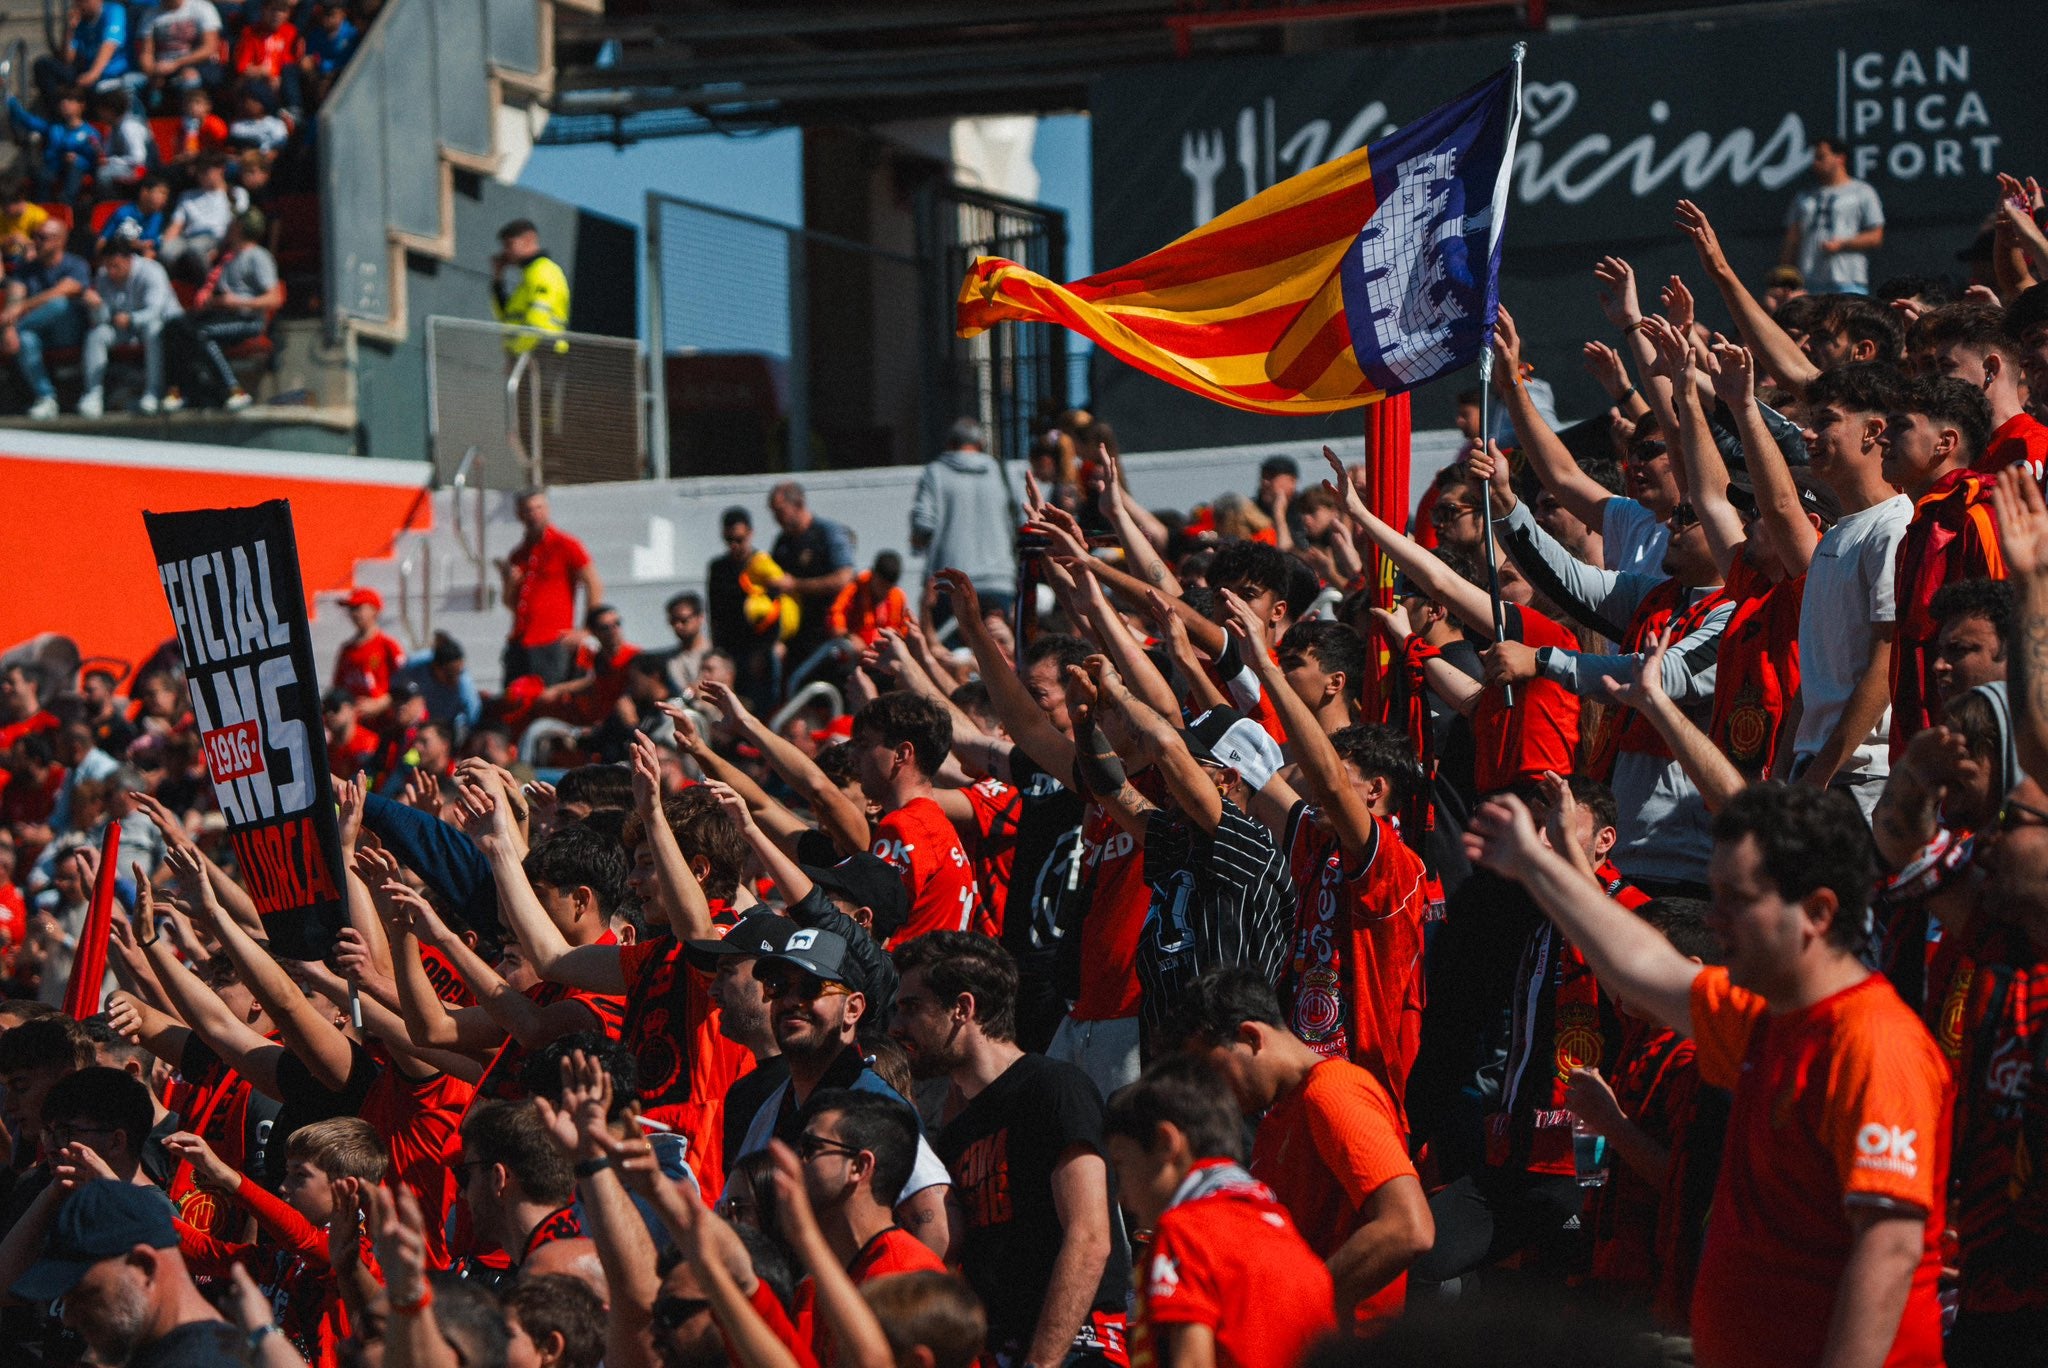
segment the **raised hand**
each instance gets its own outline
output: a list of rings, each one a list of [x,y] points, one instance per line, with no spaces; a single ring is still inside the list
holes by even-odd
[[[697,694],[705,701],[710,703],[733,727],[744,730],[760,724],[735,691],[721,681],[700,681],[697,687]]]
[[[328,1241],[330,1266],[337,1269],[347,1268],[359,1258],[362,1215],[364,1179],[345,1177],[332,1180],[333,1212],[328,1229]]]
[[[1962,734],[1942,724],[1917,732],[1894,767],[1909,770],[1924,790],[1939,804],[1957,780],[1962,768],[1971,761],[1970,744]]]
[[[140,1005],[134,997],[125,991],[116,991],[108,1000],[105,1010],[110,1028],[129,1041],[139,1043],[144,1019]]]
[[[1329,446],[1324,446],[1321,453],[1332,469],[1335,481],[1323,481],[1324,488],[1337,496],[1348,518],[1355,523],[1361,523],[1368,512],[1364,499],[1339,456]]]
[[[1414,634],[1411,618],[1405,607],[1398,600],[1389,608],[1373,607],[1369,609],[1370,615],[1383,632],[1396,647],[1403,647]]]
[[[1702,266],[1712,275],[1722,275],[1728,270],[1728,264],[1717,234],[1704,210],[1694,202],[1687,199],[1679,199],[1676,205],[1675,214],[1677,227],[1693,244]]]
[[[237,1328],[246,1334],[252,1334],[260,1327],[273,1324],[274,1307],[271,1297],[256,1282],[245,1266],[239,1262],[229,1264],[230,1291],[224,1300],[223,1309]],[[330,1243],[333,1238],[334,1227],[330,1227]]]
[[[86,1183],[100,1179],[119,1180],[110,1165],[91,1147],[81,1142],[75,1142],[58,1150],[51,1163],[52,1182],[60,1191],[69,1192]]]
[[[1599,283],[1597,292],[1602,313],[1614,327],[1625,329],[1639,322],[1642,318],[1634,270],[1627,261],[1610,255],[1602,258],[1594,267],[1594,275]]]
[[[242,1174],[221,1159],[203,1138],[193,1132],[179,1131],[164,1138],[165,1149],[191,1165],[196,1180],[205,1186],[232,1193],[238,1188]]]
[[[334,952],[334,963],[340,974],[349,981],[360,983],[365,979],[379,977],[380,973],[372,947],[359,931],[353,927],[343,927],[337,935]]]
[[[1653,357],[1644,367],[1649,375],[1674,381],[1682,377],[1689,360],[1690,346],[1686,335],[1662,318],[1653,316],[1643,320],[1640,330],[1653,344]]]
[[[1739,412],[1755,398],[1755,363],[1753,353],[1745,346],[1731,343],[1717,336],[1710,349],[1710,361],[1707,366],[1717,398],[1733,412]]]
[[[1610,701],[1640,709],[1666,696],[1662,681],[1662,666],[1665,655],[1673,641],[1677,625],[1669,623],[1652,637],[1639,662],[1633,681],[1625,684],[1611,676],[1601,681]]]
[[[1509,461],[1496,442],[1471,443],[1465,461],[1470,477],[1489,490],[1494,517],[1501,517],[1512,511],[1518,501],[1512,490],[1512,479]]]
[[[630,741],[630,763],[632,788],[636,810],[644,820],[655,820],[662,800],[662,773],[659,749],[649,734],[635,730]]]
[[[937,571],[932,577],[950,598],[955,616],[964,624],[973,623],[978,627],[982,619],[981,608],[977,593],[970,579],[958,569],[944,568]]]
[[[344,860],[356,848],[361,830],[365,804],[366,784],[359,775],[345,780],[336,777],[333,781],[333,791],[337,809]]]
[[[2014,465],[2001,472],[1992,488],[1992,503],[1999,525],[2000,541],[2009,570],[2014,577],[2048,574],[2048,508],[2039,485],[2030,478],[2024,465]]]
[[[792,1244],[799,1249],[823,1238],[804,1180],[801,1161],[793,1150],[780,1140],[771,1140],[769,1149],[772,1166],[772,1181],[777,1197],[776,1212],[779,1223]]]
[[[389,880],[381,886],[380,892],[394,910],[394,920],[398,920],[401,927],[408,921],[414,934],[423,941],[437,944],[450,935],[447,927],[427,899],[409,886],[397,880]]]
[[[715,780],[707,780],[703,785],[717,800],[722,808],[739,824],[742,831],[754,825],[755,819],[744,797],[728,784]]]
[[[1269,651],[1266,624],[1251,606],[1233,591],[1227,588],[1219,591],[1221,600],[1226,608],[1225,631],[1241,640],[1242,649],[1250,653],[1254,660],[1266,659]]]
[[[425,1222],[417,1201],[410,1189],[401,1184],[390,1189],[374,1184],[366,1188],[371,1205],[371,1228],[372,1240],[392,1304],[406,1306],[420,1303],[426,1295],[426,1251]]]
[[[1618,350],[1603,342],[1595,340],[1586,342],[1582,348],[1582,365],[1588,375],[1598,383],[1611,399],[1618,401],[1630,389],[1626,365]]]
[[[1472,861],[1508,878],[1515,878],[1521,870],[1544,854],[1547,848],[1526,805],[1513,795],[1504,795],[1484,803],[1468,822],[1464,839],[1465,852]]]
[[[1545,834],[1552,848],[1563,852],[1576,844],[1578,805],[1567,780],[1554,771],[1545,771],[1538,785],[1548,806],[1545,827]]]
[[[1693,295],[1680,276],[1673,273],[1660,293],[1660,299],[1668,322],[1682,334],[1688,334],[1695,321],[1695,303]]]
[[[1577,1067],[1572,1070],[1568,1081],[1565,1107],[1577,1118],[1599,1134],[1608,1135],[1614,1127],[1614,1122],[1625,1117],[1612,1089],[1596,1067]]]
[[[694,753],[702,747],[703,740],[695,717],[688,708],[674,701],[662,700],[655,706],[673,723],[675,743],[678,749],[686,753]]]
[[[416,810],[438,815],[440,808],[440,786],[438,780],[417,768],[407,775],[400,797],[400,801]]]
[[[1494,361],[1493,382],[1496,391],[1504,397],[1512,393],[1519,379],[1522,361],[1522,343],[1511,312],[1501,305],[1497,311],[1492,343]]]
[[[197,846],[179,818],[156,796],[141,790],[130,790],[127,794],[130,805],[145,816],[164,838],[167,850],[190,846],[196,852]]]
[[[1098,507],[1104,517],[1114,520],[1121,509],[1125,488],[1124,479],[1119,457],[1110,452],[1106,444],[1098,444],[1098,461],[1104,473],[1104,486],[1098,497]]]

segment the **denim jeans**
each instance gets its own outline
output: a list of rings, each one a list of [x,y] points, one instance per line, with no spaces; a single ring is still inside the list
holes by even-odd
[[[85,330],[85,314],[82,304],[76,299],[66,298],[47,302],[21,317],[16,324],[20,345],[18,364],[22,377],[38,399],[54,397],[55,389],[47,374],[43,359],[45,347],[63,348],[81,345]]]
[[[145,391],[152,398],[162,398],[164,386],[163,349],[161,336],[164,320],[159,318],[138,322],[132,320],[127,328],[118,328],[110,321],[99,323],[86,334],[83,345],[83,388],[88,391],[101,390],[111,348],[122,343],[140,343],[143,349],[145,364]]]

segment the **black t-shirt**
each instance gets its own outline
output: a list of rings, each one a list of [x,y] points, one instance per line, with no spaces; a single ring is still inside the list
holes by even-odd
[[[1066,997],[1059,988],[1056,962],[1061,930],[1060,910],[1073,866],[1086,803],[1057,777],[1044,772],[1020,747],[1010,751],[1010,782],[1021,795],[1012,867],[1002,922],[1002,940],[1019,965],[1017,1040],[1028,1051],[1045,1049],[1066,1009]],[[1080,904],[1084,880],[1069,900]]]
[[[351,1061],[349,1074],[340,1090],[329,1090],[314,1078],[305,1064],[288,1049],[278,1061],[276,1073],[282,1102],[264,1152],[264,1180],[267,1186],[277,1187],[285,1176],[287,1141],[297,1129],[333,1117],[361,1115],[366,1098],[383,1069],[364,1047],[351,1041]]]
[[[1063,1235],[1053,1199],[1052,1174],[1065,1151],[1077,1146],[1103,1154],[1103,1102],[1093,1083],[1077,1066],[1026,1053],[965,1106],[932,1141],[952,1177],[954,1197],[962,1214],[962,1272],[985,1304],[989,1350],[1022,1349],[1034,1332]],[[1129,1276],[1128,1258],[1112,1198],[1109,1213],[1113,1247],[1092,1306],[1105,1310],[1121,1309]]]
[[[270,1138],[281,1113],[280,1103],[251,1087],[243,1111],[242,1155],[244,1171],[256,1176],[269,1172],[265,1157]],[[233,1070],[194,1033],[189,1037],[177,1063],[178,1072],[187,1082],[211,1091],[222,1085],[222,1080]],[[217,1140],[210,1117],[205,1119],[209,1128],[201,1134]],[[201,1124],[201,1117],[194,1116],[194,1125]]]
[[[128,1368],[226,1368],[230,1365],[245,1365],[252,1362],[246,1335],[224,1321],[194,1321],[177,1327],[152,1344],[136,1350],[127,1360]]]
[[[744,610],[745,594],[738,583],[743,564],[728,554],[709,560],[706,572],[706,619],[714,646],[739,656],[755,647],[760,642],[747,623]]]
[[[844,529],[815,516],[808,527],[798,534],[785,531],[775,541],[771,555],[783,571],[794,579],[815,579],[852,566],[849,535]],[[793,669],[830,635],[829,611],[837,592],[799,595],[799,629],[789,644],[789,665]]]
[[[768,1097],[789,1078],[788,1062],[780,1054],[758,1062],[755,1068],[735,1080],[726,1091],[723,1119],[723,1151],[728,1163],[739,1155],[748,1129]]]

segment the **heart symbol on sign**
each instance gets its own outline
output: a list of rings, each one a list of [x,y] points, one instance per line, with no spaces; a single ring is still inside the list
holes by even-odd
[[[1529,136],[1540,137],[1570,114],[1576,105],[1578,97],[1576,86],[1572,82],[1538,83],[1525,84],[1523,95],[1523,112],[1530,121]]]

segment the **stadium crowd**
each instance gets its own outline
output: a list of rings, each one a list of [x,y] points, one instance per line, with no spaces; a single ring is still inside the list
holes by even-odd
[[[268,355],[263,340],[288,295],[279,255],[291,273],[319,252],[313,115],[380,5],[372,0],[171,0],[156,4],[72,0],[59,49],[35,58],[29,71],[0,73],[29,96],[7,95],[8,121],[19,150],[18,170],[0,193],[0,263],[6,289],[0,304],[0,354],[31,419],[54,419],[60,410],[56,379],[76,376],[77,414],[92,419],[106,412],[110,362],[137,412],[148,415],[189,406],[239,409],[253,402],[233,363]]]
[[[322,961],[277,959],[222,832],[176,659],[52,680],[30,660],[0,672],[0,905],[7,909],[0,1073],[11,1158],[0,1203],[0,1334],[14,1363],[486,1366],[1287,1368],[1298,1363],[2006,1364],[2031,1361],[2048,1324],[2048,588],[2046,215],[2034,185],[2005,179],[1980,279],[1958,298],[1928,276],[1807,294],[1797,270],[1752,293],[1694,203],[1675,210],[1711,291],[1641,285],[1618,257],[1594,271],[1610,334],[1584,345],[1612,408],[1564,426],[1520,359],[1536,320],[1500,315],[1491,435],[1476,392],[1459,405],[1469,443],[1405,529],[1376,516],[1363,470],[1267,461],[1253,490],[1155,512],[1132,497],[1107,423],[1072,413],[1038,442],[1014,560],[959,532],[982,442],[963,422],[912,512],[929,584],[913,598],[893,552],[859,570],[850,537],[790,483],[771,494],[772,546],[733,508],[703,593],[676,597],[661,650],[630,644],[586,550],[530,491],[502,584],[513,614],[504,691],[481,697],[452,639],[409,654],[362,589],[322,708],[348,870],[349,925]],[[104,1010],[75,1021],[62,1005],[108,821],[122,822]],[[782,705],[806,675],[836,680],[846,711]],[[529,768],[518,742],[545,718],[558,738]]]

